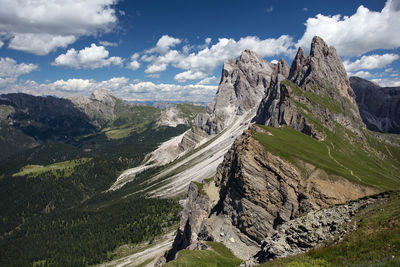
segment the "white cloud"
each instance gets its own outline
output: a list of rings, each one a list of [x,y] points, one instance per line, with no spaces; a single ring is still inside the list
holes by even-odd
[[[59,47],[65,47],[74,42],[81,36],[96,35],[97,33],[110,31],[117,22],[117,18],[113,6],[117,0],[93,0],[89,1],[73,0],[64,0],[50,1],[36,0],[26,1],[0,0],[0,34],[8,37],[9,41],[8,47],[12,49],[20,50],[40,55],[44,55],[55,50]]]
[[[386,54],[380,55],[374,54],[376,55],[363,56],[359,59],[353,62],[351,62],[347,60],[343,62],[344,65],[347,71],[355,71],[363,69],[369,70],[382,68],[396,60],[400,58],[400,56],[396,54]]]
[[[132,70],[136,70],[140,67],[140,63],[136,60],[139,58],[139,54],[138,53],[134,53],[131,57],[131,61],[132,62],[128,63],[127,68]]]
[[[0,40],[0,49],[4,44],[4,42]]]
[[[273,11],[275,9],[273,8],[275,7],[271,6],[267,8],[266,11],[267,12],[269,13]]]
[[[22,75],[27,74],[33,71],[38,69],[38,65],[34,64],[21,63],[19,64],[13,59],[8,57],[4,58],[0,57],[0,78],[12,77],[16,78]]]
[[[305,7],[301,9],[303,10],[301,11],[307,12],[309,10],[307,9],[309,8]]]
[[[138,81],[131,81],[125,77],[116,77],[109,80],[102,81],[98,81],[91,79],[78,79],[58,80],[54,82],[43,83],[39,83],[32,81],[26,81],[11,85],[1,87],[2,83],[0,78],[0,92],[22,92],[37,95],[53,95],[61,97],[76,95],[89,95],[94,90],[103,88],[107,89],[117,96],[124,99],[130,100],[155,101],[159,100],[168,101],[180,100],[181,101],[191,101],[195,100],[201,102],[210,102],[216,93],[217,86],[194,84],[185,85],[169,84]]]
[[[93,42],[90,47],[85,47],[84,49],[77,51],[73,48],[70,49],[64,54],[59,55],[54,61],[51,65],[70,67],[78,69],[84,68],[85,69],[94,69],[103,67],[111,65],[116,65],[121,66],[123,60],[119,57],[109,57],[109,52],[102,46],[97,46]]]
[[[118,45],[119,44],[115,42],[101,41],[100,40],[99,44],[106,47],[108,46],[113,47],[117,47]]]
[[[250,36],[242,38],[237,41],[231,38],[220,38],[217,43],[209,47],[205,47],[198,51],[190,53],[183,51],[174,50],[164,51],[158,54],[153,50],[154,54],[143,56],[142,55],[141,60],[151,62],[145,71],[147,73],[154,73],[166,70],[169,65],[179,69],[185,70],[185,76],[196,73],[210,74],[226,60],[232,58],[239,56],[245,49],[251,49],[263,57],[267,57],[282,54],[293,56],[294,52],[293,43],[291,36],[283,35],[277,39],[270,38],[262,40],[254,36]],[[199,79],[203,78],[207,75],[196,75],[200,77]],[[211,40],[206,39],[205,42],[210,44]],[[150,49],[146,52],[150,53]]]
[[[372,76],[372,74],[370,72],[366,71],[359,71],[355,73],[351,76],[355,76],[359,77],[364,78],[364,79]]]
[[[269,63],[275,64],[279,63],[277,62],[279,61],[275,59],[273,60]]]
[[[155,73],[163,71],[167,69],[167,65],[166,63],[163,63],[159,64],[154,64],[148,65],[145,71],[145,73]]]
[[[9,48],[28,52],[38,55],[45,55],[49,53],[57,47],[61,47],[65,48],[70,44],[76,41],[76,37],[73,35],[61,36],[63,35],[42,34],[25,33],[21,34],[18,34],[13,37],[10,42],[8,46]]]
[[[208,84],[212,84],[216,82],[217,82],[217,77],[213,76],[209,77],[203,79],[196,84],[204,85]]]
[[[178,74],[174,76],[174,80],[178,81],[179,82],[185,82],[188,80],[196,80],[201,79],[207,76],[208,75],[204,73],[199,71],[194,72],[190,70]]]
[[[19,64],[13,59],[8,57],[4,58],[0,57],[0,88],[10,87],[14,86],[17,81],[18,77],[25,74],[28,74],[33,71],[39,69],[38,65],[34,64],[21,63]]]
[[[400,17],[399,0],[388,0],[381,12],[372,11],[362,5],[357,9],[356,13],[351,16],[343,16],[339,15],[331,16],[327,16],[319,14],[315,17],[307,19],[306,25],[306,30],[301,39],[297,42],[296,46],[308,51],[313,36],[317,35],[321,37],[330,45],[334,45],[340,56],[358,56],[366,52],[378,49],[392,49],[400,46],[400,34],[395,34],[399,31],[400,25]]]
[[[400,78],[395,78],[391,79],[385,78],[381,78],[383,79],[374,79],[370,80],[378,84],[383,87],[399,87],[400,85]]]
[[[173,47],[182,42],[181,41],[180,39],[171,37],[167,35],[163,35],[158,41],[155,47],[146,51],[147,53],[151,53],[156,52],[161,54],[165,54]]]

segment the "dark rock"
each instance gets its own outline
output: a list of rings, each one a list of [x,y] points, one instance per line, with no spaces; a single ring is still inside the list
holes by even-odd
[[[374,83],[358,77],[350,77],[350,82],[356,96],[356,101],[362,118],[367,127],[371,130],[390,133],[400,133],[400,87],[381,87]]]

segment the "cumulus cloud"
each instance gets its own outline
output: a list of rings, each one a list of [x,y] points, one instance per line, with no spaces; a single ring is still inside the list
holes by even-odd
[[[400,46],[400,34],[396,34],[400,26],[400,17],[399,0],[388,0],[383,9],[379,12],[372,11],[362,5],[357,9],[356,13],[351,16],[343,16],[339,15],[329,16],[319,14],[315,17],[308,19],[305,25],[307,29],[301,39],[297,42],[296,47],[301,47],[308,52],[313,36],[317,35],[323,38],[329,45],[334,45],[340,56],[358,56],[366,52],[378,49],[392,49]]]
[[[9,41],[8,48],[19,50],[39,55],[45,55],[59,47],[65,47],[74,42],[81,36],[95,35],[101,32],[109,32],[117,22],[114,6],[117,0],[94,0],[90,1],[70,0],[46,1],[39,0],[25,1],[0,0],[0,34],[8,37]]]
[[[139,54],[138,53],[134,53],[131,57],[131,61],[128,63],[127,68],[132,70],[136,70],[140,67],[140,63],[137,61],[139,57]]]
[[[396,87],[400,86],[400,78],[395,78],[391,79],[387,78],[381,78],[377,79],[374,79],[370,80],[378,84],[383,87]]]
[[[145,73],[155,73],[163,71],[167,69],[167,65],[166,63],[163,63],[159,64],[154,64],[148,65],[145,71]]]
[[[147,53],[151,53],[156,52],[161,54],[165,54],[166,53],[173,47],[182,42],[181,41],[180,39],[171,37],[167,35],[163,35],[158,41],[155,47],[148,50],[147,49]]]
[[[4,42],[0,40],[0,49],[4,44]]]
[[[198,84],[204,85],[209,84],[213,84],[217,82],[217,78],[218,77],[213,76],[205,78],[198,82]]]
[[[195,99],[200,102],[210,102],[215,94],[218,86],[194,84],[184,85],[158,83],[139,81],[131,81],[125,77],[116,77],[111,79],[103,81],[98,81],[91,79],[78,79],[58,80],[54,82],[42,83],[38,83],[34,81],[25,81],[6,87],[0,87],[0,91],[5,92],[22,92],[37,95],[55,95],[61,97],[76,95],[89,95],[92,91],[103,88],[107,89],[117,96],[126,100],[147,101],[155,101],[159,100],[166,101],[192,101]]]
[[[70,67],[78,69],[84,68],[85,69],[94,69],[112,65],[116,65],[121,66],[123,60],[119,57],[109,57],[109,52],[102,46],[97,46],[96,44],[92,43],[90,47],[85,47],[84,49],[77,51],[73,48],[70,49],[64,54],[59,55],[54,61],[51,65],[58,66]]]
[[[361,58],[353,62],[351,62],[347,60],[343,62],[345,67],[347,71],[355,71],[363,69],[369,70],[382,68],[396,60],[400,58],[400,56],[396,54],[387,54],[379,55],[375,54],[375,55],[362,56]]]
[[[5,87],[12,86],[16,83],[19,76],[26,74],[28,74],[33,71],[39,69],[38,65],[34,64],[20,63],[19,64],[13,59],[8,57],[4,58],[0,57],[0,89]]]
[[[27,74],[33,71],[38,69],[38,65],[34,64],[21,63],[19,64],[13,59],[8,57],[4,58],[0,57],[0,77],[4,78],[5,77],[18,77],[22,75]]]
[[[175,79],[181,78],[181,81],[196,77],[200,79],[204,78],[207,74],[210,74],[226,60],[232,58],[239,56],[242,51],[246,49],[251,49],[263,57],[267,57],[281,54],[290,55],[294,54],[292,37],[283,35],[277,39],[270,38],[263,40],[254,36],[250,36],[242,38],[237,41],[231,38],[220,38],[217,43],[210,46],[212,40],[207,38],[204,42],[208,45],[196,52],[190,52],[186,49],[179,50],[173,49],[169,46],[169,50],[165,49],[158,53],[154,48],[147,51],[148,55],[142,56],[140,60],[151,62],[147,67],[145,73],[156,73],[166,70],[169,65],[185,71]]]
[[[178,74],[174,76],[174,80],[175,80],[179,82],[185,82],[188,80],[196,80],[201,79],[207,76],[208,75],[204,73],[199,71],[193,71],[189,70]]]

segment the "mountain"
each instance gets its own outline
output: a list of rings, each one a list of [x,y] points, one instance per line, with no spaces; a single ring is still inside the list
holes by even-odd
[[[134,180],[137,174],[145,170],[169,164],[159,172],[150,177],[153,185],[149,185],[147,189],[153,196],[164,197],[171,197],[186,192],[191,181],[200,181],[215,175],[218,166],[222,161],[224,155],[232,145],[236,137],[242,134],[243,130],[247,129],[249,124],[256,113],[258,105],[270,83],[272,74],[278,66],[267,62],[255,53],[246,49],[237,59],[228,60],[224,63],[219,86],[214,100],[209,106],[206,113],[200,113],[194,117],[191,128],[183,134],[163,144],[155,151],[150,154],[145,162],[139,166],[125,171],[109,189],[115,190]],[[158,188],[154,188],[159,184],[163,184]]]
[[[381,197],[359,199],[376,193],[400,188],[400,145],[398,136],[390,136],[368,131],[361,118],[353,90],[347,77],[343,64],[334,47],[329,47],[320,37],[314,37],[311,44],[310,54],[306,57],[300,47],[289,71],[287,65],[282,59],[272,73],[272,78],[259,105],[255,104],[258,109],[253,120],[258,124],[252,125],[237,138],[219,166],[216,175],[211,179],[204,179],[202,183],[192,183],[189,187],[189,192],[180,223],[172,248],[165,258],[169,261],[179,257],[181,249],[192,250],[207,249],[209,241],[222,243],[248,266],[273,259],[302,253],[335,237],[343,237],[350,231],[347,225],[357,213],[386,201]]]
[[[381,87],[374,83],[358,77],[350,77],[350,82],[356,96],[355,99],[359,107],[362,118],[368,129],[389,133],[400,133],[400,87]]]
[[[191,125],[191,120],[200,112],[204,112],[204,108],[189,104],[179,104],[169,110],[162,110],[152,107],[128,104],[104,90],[94,91],[90,97],[74,97],[66,99],[51,97],[39,97],[23,94],[1,95],[0,116],[1,145],[0,170],[0,265],[7,266],[48,265],[55,266],[84,266],[96,264],[110,258],[118,247],[127,243],[137,244],[151,240],[163,234],[176,224],[180,207],[177,200],[168,199],[149,199],[141,194],[131,194],[143,189],[139,184],[147,179],[144,174],[137,178],[137,182],[118,192],[105,192],[124,170],[140,165],[147,155],[156,149],[162,143],[185,132]]]

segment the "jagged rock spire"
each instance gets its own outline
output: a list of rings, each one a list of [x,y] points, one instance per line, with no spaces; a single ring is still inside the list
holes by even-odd
[[[238,59],[233,59],[225,61],[217,94],[209,108],[209,113],[213,114],[221,118],[228,124],[233,115],[240,115],[256,107],[264,95],[270,84],[271,75],[274,70],[274,65],[267,62],[257,54],[250,50],[245,50]]]
[[[312,39],[310,55],[306,58],[302,49],[300,47],[292,64],[289,76],[289,79],[303,88],[307,89],[316,84],[325,88],[337,88],[342,96],[346,97],[353,103],[355,103],[354,98],[354,93],[347,78],[347,74],[341,59],[338,55],[335,48],[332,46],[328,47],[328,46],[321,37],[316,36]]]

